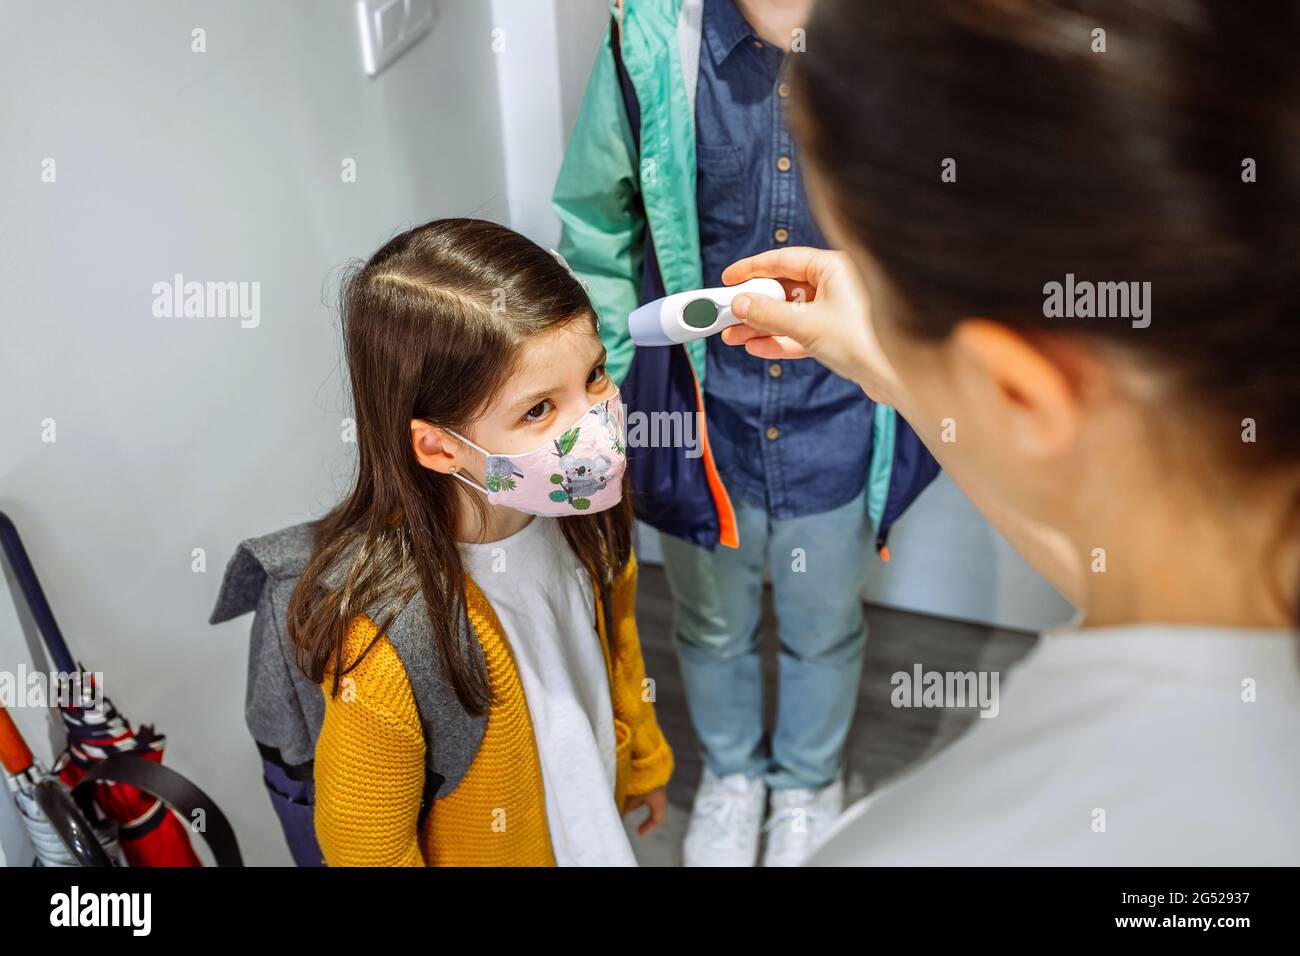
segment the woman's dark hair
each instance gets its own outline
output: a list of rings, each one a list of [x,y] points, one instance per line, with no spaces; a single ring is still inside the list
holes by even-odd
[[[460,643],[458,625],[465,610],[466,577],[456,536],[462,492],[456,479],[421,467],[412,450],[410,423],[414,418],[464,433],[511,374],[522,342],[575,321],[596,324],[595,314],[581,284],[547,251],[508,228],[479,219],[445,219],[418,226],[390,240],[344,282],[341,297],[343,336],[355,412],[358,472],[351,493],[322,520],[315,554],[295,589],[289,605],[288,630],[303,671],[317,684],[332,669],[336,693],[342,676],[357,665],[370,648],[346,664],[342,659],[346,634],[353,621],[373,607],[385,608],[379,636],[411,598],[422,593],[445,674],[468,713],[481,715],[489,702],[488,677]],[[559,518],[566,540],[602,586],[610,586],[629,560],[633,519],[626,489],[621,505],[603,512]],[[341,584],[325,577],[342,569]],[[473,505],[486,511],[485,501],[475,496]]]
[[[1300,68],[1300,5],[1186,0],[1046,3],[1027,0],[911,0],[907,3],[819,0],[807,29],[807,52],[794,55],[792,127],[835,201],[837,224],[878,264],[900,306],[898,320],[915,335],[941,339],[966,317],[985,317],[1031,333],[1049,330],[1114,342],[1168,377],[1209,449],[1234,467],[1294,471],[1300,462]],[[1067,277],[1096,282],[1150,282],[1150,327],[1137,328],[1123,318],[1046,318],[1044,285]],[[1261,441],[1242,442],[1243,419],[1254,419]]]

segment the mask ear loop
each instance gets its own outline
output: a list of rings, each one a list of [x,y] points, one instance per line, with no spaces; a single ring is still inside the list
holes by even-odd
[[[454,465],[449,468],[450,475],[456,479],[485,495],[490,495],[488,489],[480,485],[475,481],[459,473],[459,467]],[[446,431],[467,445],[477,450],[487,458],[488,454],[485,449],[456,432],[448,428]]]
[[[488,490],[474,481],[460,474],[454,468],[450,470],[451,476],[456,479],[485,495],[489,494]]]

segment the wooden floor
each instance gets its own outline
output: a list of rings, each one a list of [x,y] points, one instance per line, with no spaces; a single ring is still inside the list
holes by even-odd
[[[975,717],[976,711],[947,708],[895,708],[890,704],[891,675],[900,670],[910,672],[917,662],[927,671],[1005,670],[1031,648],[1037,636],[867,605],[868,633],[863,673],[854,723],[846,747],[846,801],[853,802],[917,761],[956,738]],[[657,716],[676,756],[676,772],[669,786],[670,808],[668,821],[647,838],[637,837],[629,825],[633,846],[642,865],[680,866],[680,847],[701,766],[671,634],[672,604],[664,575],[658,567],[641,566],[637,613],[647,673],[656,676]],[[769,593],[765,593],[762,632],[768,722],[775,713],[777,640]],[[641,810],[628,821],[640,819]]]

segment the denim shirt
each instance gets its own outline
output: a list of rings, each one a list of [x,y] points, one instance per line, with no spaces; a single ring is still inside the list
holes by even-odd
[[[737,259],[785,245],[827,245],[809,213],[795,148],[785,123],[784,51],[758,38],[732,0],[705,0],[696,105],[697,193],[704,286],[721,286],[721,270]],[[714,337],[708,341],[704,387],[710,443],[720,475],[733,497],[764,508],[773,518],[786,519],[824,512],[845,504],[864,490],[868,471],[874,405],[859,387],[812,360],[765,361]]]

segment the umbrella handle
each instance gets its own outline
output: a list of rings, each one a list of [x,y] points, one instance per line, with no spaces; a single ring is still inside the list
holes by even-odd
[[[22,594],[58,671],[65,673],[74,673],[77,669],[59,628],[15,525],[5,513],[0,512],[0,547],[7,557]]]
[[[111,867],[116,864],[104,849],[91,826],[63,784],[55,778],[47,778],[35,786],[33,795],[37,805],[45,815],[74,859],[81,867]]]
[[[188,821],[193,820],[196,811],[202,811],[206,826],[201,834],[211,850],[218,867],[243,866],[242,858],[234,831],[225,815],[211,798],[187,778],[168,767],[145,758],[134,752],[125,751],[115,753],[91,767],[73,789],[74,794],[82,791],[98,780],[128,784],[161,801]]]

